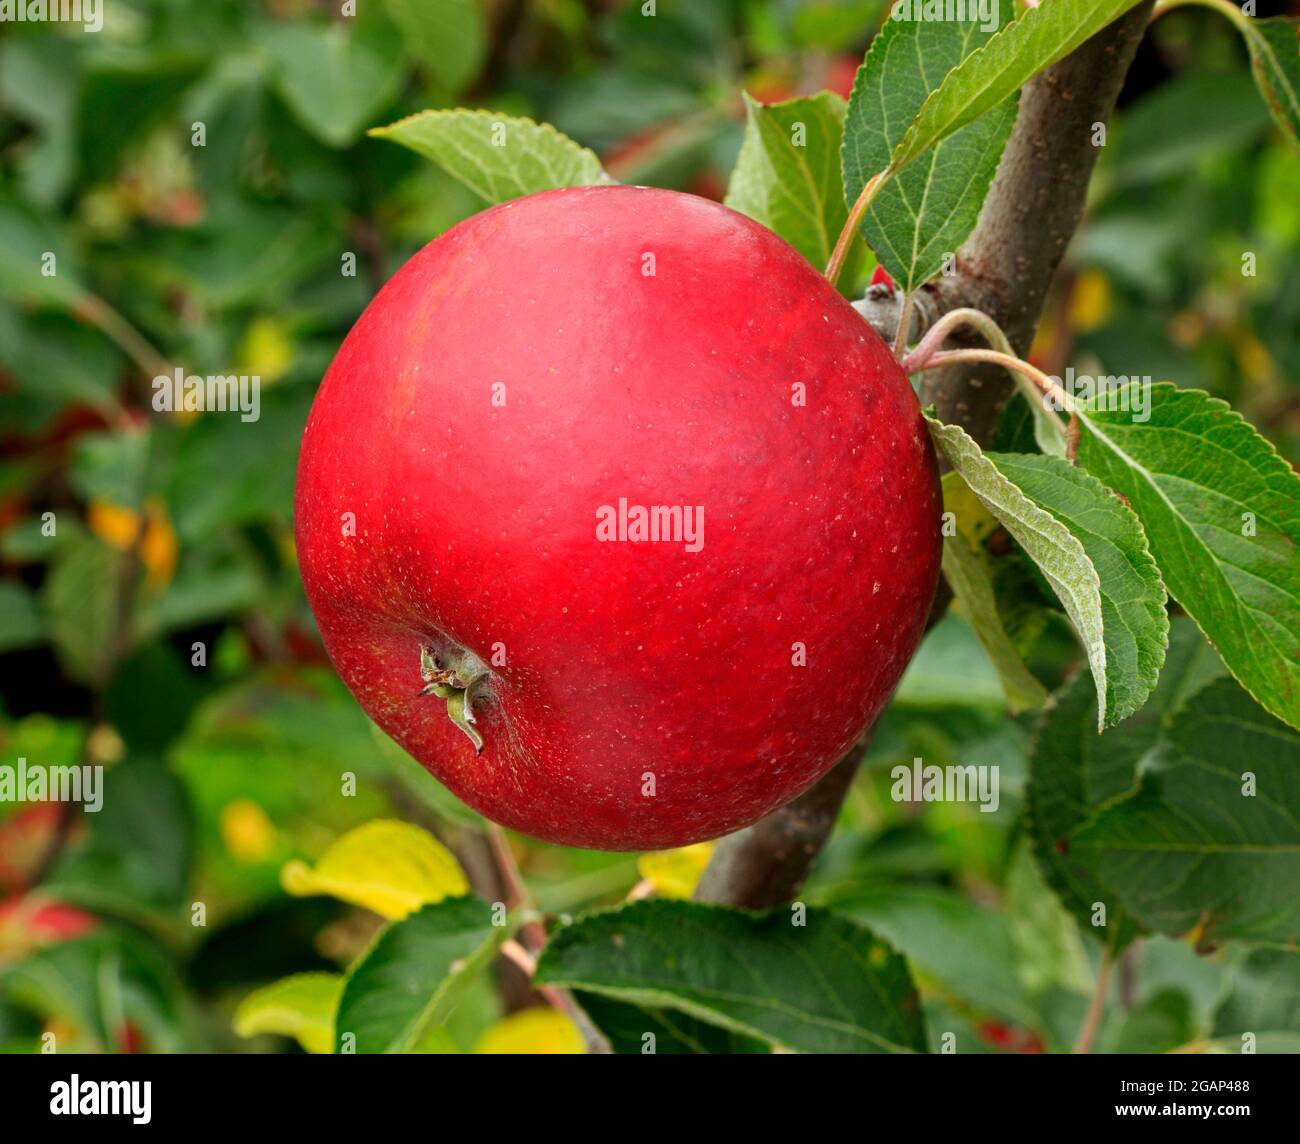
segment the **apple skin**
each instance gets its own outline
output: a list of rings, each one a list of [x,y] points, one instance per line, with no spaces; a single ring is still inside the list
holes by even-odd
[[[635,851],[678,846],[734,832],[788,802],[829,771],[877,716],[919,643],[939,573],[941,499],[933,450],[912,388],[887,347],[855,311],[791,246],[755,222],[718,204],[673,191],[617,186],[549,191],[502,204],[460,223],[413,256],[377,295],[348,335],[320,386],[302,441],[294,513],[301,575],[327,651],[345,683],[377,724],[472,808],[507,827],[557,844]],[[704,506],[703,547],[694,553],[683,543],[597,540],[597,511],[622,499],[643,506]],[[467,648],[490,668],[470,707],[485,745],[480,753],[449,717],[446,701],[421,692],[420,647],[445,657]]]

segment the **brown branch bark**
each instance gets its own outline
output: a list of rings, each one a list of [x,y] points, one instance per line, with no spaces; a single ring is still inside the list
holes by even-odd
[[[918,311],[928,323],[958,306],[977,307],[998,322],[1019,354],[1026,352],[1060,260],[1083,215],[1088,184],[1099,149],[1093,144],[1095,125],[1108,120],[1150,15],[1153,0],[1146,0],[1023,87],[1017,120],[975,230],[958,255],[955,274],[938,280],[920,291]],[[831,831],[861,757],[857,747],[820,782],[789,805],[720,843],[695,895],[700,899],[759,909],[790,900],[797,893]],[[987,443],[1014,383],[999,367],[960,365],[925,373],[921,393],[922,405],[934,404],[939,420],[962,425],[979,443]],[[883,291],[872,291],[857,307],[886,340],[891,342],[899,319],[897,301]],[[932,621],[950,598],[942,583]]]
[[[777,905],[790,900],[824,844],[859,765],[865,742],[859,744],[819,782],[780,810],[764,818],[752,826],[721,841],[696,889],[696,898],[758,908]]]
[[[1137,6],[1024,87],[1016,123],[976,229],[959,254],[956,276],[938,279],[929,290],[937,316],[959,306],[973,306],[993,316],[1019,354],[1027,351],[1060,260],[1082,217],[1092,169],[1100,150],[1093,142],[1096,125],[1107,122],[1150,16],[1152,2]],[[1003,369],[993,368],[936,370],[923,377],[922,404],[934,403],[939,420],[960,424],[978,441],[987,440],[1013,384]]]

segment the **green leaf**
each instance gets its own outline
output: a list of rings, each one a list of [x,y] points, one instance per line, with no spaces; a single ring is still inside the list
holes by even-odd
[[[31,590],[21,583],[3,582],[0,586],[0,652],[37,645],[45,641],[44,627],[36,599]]]
[[[969,621],[953,608],[927,632],[919,650],[906,669],[891,703],[902,708],[932,708],[957,707],[1002,709],[1005,701],[1005,693],[999,676],[980,644]]]
[[[348,976],[336,1018],[337,1051],[365,1053],[411,1052],[430,1028],[442,1022],[474,976],[485,967],[513,931],[513,925],[493,925],[494,907],[476,897],[468,897],[447,898],[387,927]],[[344,1040],[349,1036],[356,1038],[353,1045]]]
[[[185,92],[204,71],[207,59],[191,52],[165,49],[114,53],[98,53],[98,60],[86,73],[78,91],[78,106],[74,128],[80,160],[79,180],[84,187],[107,181],[121,165],[126,155],[158,125],[173,116]]]
[[[1050,989],[1059,988],[1087,995],[1092,989],[1092,975],[1076,921],[1050,890],[1033,855],[1031,843],[1022,836],[1008,870],[1005,885],[1005,912],[1016,955],[1015,960],[1019,978],[1030,996],[1040,996]]]
[[[430,159],[478,195],[494,204],[548,189],[609,183],[596,155],[546,124],[481,110],[426,110],[381,128],[371,129],[369,135],[394,141]]]
[[[1037,73],[1054,64],[1135,5],[1139,0],[1051,0],[1023,13],[950,72],[925,103],[891,156],[890,168],[900,171],[937,143],[1000,104]],[[925,0],[910,0],[917,7]]]
[[[81,82],[80,54],[70,37],[58,36],[8,36],[0,46],[0,101],[14,118],[27,121],[35,127],[35,138],[26,141],[14,164],[28,198],[51,206],[62,199],[75,172],[75,119],[77,92]]]
[[[1215,72],[1192,70],[1179,73],[1121,111],[1112,139],[1103,152],[1101,174],[1107,192],[1176,175],[1194,177],[1198,170],[1225,155],[1245,150],[1267,131],[1269,118],[1250,77],[1243,72]]]
[[[70,308],[85,294],[76,265],[68,251],[65,239],[58,225],[21,202],[0,198],[0,297],[22,303]]]
[[[955,534],[943,536],[942,563],[943,574],[999,677],[1010,709],[1014,713],[1039,707],[1047,700],[1047,690],[1031,673],[1006,630],[998,607],[989,560],[982,547],[985,532],[972,518],[980,515],[997,525],[959,474],[954,472],[943,476],[944,510],[953,513],[956,524]]]
[[[1059,457],[989,453],[985,456],[1024,493],[1055,516],[1080,542],[1099,575],[1105,649],[1106,725],[1115,725],[1141,707],[1155,686],[1164,659],[1169,627],[1164,586],[1136,515],[1097,480]]]
[[[1138,791],[1101,809],[1092,821],[1074,833],[1069,846],[1092,864],[1102,882],[1114,888],[1125,908],[1150,928],[1174,936],[1194,931],[1201,949],[1232,937],[1289,948],[1300,928],[1300,812],[1300,736],[1269,715],[1232,681],[1222,678],[1196,694],[1173,720],[1163,746],[1147,758]]]
[[[1192,1040],[1196,1026],[1191,1001],[1187,993],[1179,989],[1165,988],[1155,992],[1125,1014],[1112,1051],[1119,1054],[1160,1053],[1169,1052]]]
[[[1141,711],[1099,737],[1095,730],[1096,689],[1083,674],[1056,693],[1038,728],[1029,759],[1029,779],[1026,790],[1029,830],[1036,858],[1048,882],[1085,931],[1094,928],[1094,904],[1105,903],[1107,930],[1119,927],[1116,945],[1125,945],[1133,936],[1133,924],[1125,919],[1115,895],[1098,880],[1089,857],[1073,851],[1069,836],[1105,803],[1134,789],[1140,761],[1159,743],[1173,714],[1191,694],[1223,673],[1222,664],[1188,619],[1174,623],[1164,669],[1153,697]]]
[[[327,1054],[333,1052],[335,1015],[345,982],[343,975],[326,973],[303,973],[286,978],[256,991],[241,1002],[234,1015],[233,1028],[240,1037],[251,1037],[267,1033],[294,1037],[308,1053]]]
[[[857,890],[833,903],[836,908],[880,934],[906,956],[918,977],[936,982],[941,990],[989,1013],[1018,1024],[1036,1024],[1036,1015],[1016,970],[1015,952],[1007,916],[949,890],[898,885]]]
[[[1300,1034],[1264,1032],[1255,1039],[1253,1051],[1257,1054],[1273,1054],[1294,1056],[1300,1053]],[[1241,1054],[1244,1042],[1238,1037],[1222,1037],[1201,1043],[1200,1050],[1207,1054]]]
[[[394,98],[401,80],[403,59],[401,34],[381,21],[342,21],[323,26],[284,23],[268,29],[265,42],[274,62],[278,89],[299,122],[320,140],[333,147],[347,147],[359,137],[368,120]]]
[[[134,510],[142,508],[149,486],[152,434],[147,428],[132,427],[113,432],[87,433],[77,438],[73,445],[73,454],[69,468],[69,479],[75,491],[86,501],[103,500],[116,507]]]
[[[1300,31],[1300,19],[1284,16],[1266,19],[1255,19],[1243,16],[1236,22],[1245,36],[1256,83],[1274,119],[1286,138],[1293,146],[1300,147]]]
[[[747,118],[743,143],[728,186],[725,203],[768,227],[787,241],[819,269],[827,263],[848,213],[840,188],[838,156],[845,113],[845,102],[832,92],[821,93],[767,106],[744,94]]]
[[[192,817],[183,785],[161,762],[138,754],[104,772],[98,810],[92,811],[90,801],[83,799],[84,814],[78,813],[78,825],[86,839],[70,849],[50,874],[47,885],[59,898],[132,917],[152,911],[169,914],[185,902],[192,859]]]
[[[1027,496],[994,465],[962,429],[927,418],[931,434],[952,465],[983,504],[998,519],[1040,569],[1064,607],[1086,651],[1099,697],[1099,730],[1106,722],[1107,667],[1100,576],[1079,539],[1058,519]]]
[[[588,1015],[605,1036],[616,1054],[648,1053],[663,1054],[762,1054],[770,1051],[765,1043],[677,1011],[622,1002],[600,994],[579,991],[577,998]]]
[[[1018,101],[1013,97],[937,144],[925,159],[890,180],[878,192],[862,224],[862,233],[882,264],[905,292],[914,290],[940,270],[946,254],[954,253],[973,229],[1015,119]],[[889,166],[892,154],[927,99],[954,67],[988,42],[998,28],[1013,21],[1013,0],[1000,0],[992,27],[985,30],[973,4],[968,9],[971,19],[926,20],[889,18],[875,38],[856,77],[845,122],[842,158],[844,195],[849,203],[856,201],[870,177]]]
[[[375,820],[356,828],[334,842],[312,867],[299,860],[286,864],[280,881],[289,893],[299,896],[325,894],[369,908],[389,919],[401,919],[422,906],[467,893],[470,886],[454,856],[427,831],[412,824],[394,820]]]
[[[1294,949],[1280,950],[1263,948],[1252,950],[1233,973],[1231,989],[1215,1013],[1213,1033],[1216,1037],[1238,1035],[1249,1032],[1258,1035],[1265,1031],[1300,1033],[1300,952]]]
[[[72,538],[58,548],[49,573],[41,589],[41,602],[47,628],[64,670],[74,679],[82,681],[101,681],[111,661],[116,587],[122,572],[123,554],[90,536],[80,535]]]
[[[1124,392],[1080,404],[1078,464],[1125,497],[1142,522],[1152,551],[1169,591],[1215,645],[1229,670],[1263,706],[1293,726],[1300,726],[1300,479],[1270,444],[1226,404],[1203,393],[1162,382],[1150,388],[1149,421],[1137,421],[1132,411],[1143,407]]]
[[[452,92],[460,92],[477,77],[485,59],[488,42],[483,9],[479,0],[384,0],[387,11],[404,36],[408,50],[423,66],[436,82]]]
[[[670,1009],[789,1051],[858,1053],[924,1051],[926,1042],[917,996],[904,960],[864,928],[824,910],[808,909],[800,926],[789,909],[754,914],[691,902],[641,901],[613,910],[589,915],[557,931],[541,956],[536,981],[571,987],[651,1009]]]
[[[138,931],[112,926],[103,926],[86,936],[41,949],[16,962],[0,966],[0,995],[63,1026],[56,1047],[60,1053],[125,1051],[128,1022],[134,1026],[147,1052],[199,1051],[186,1030],[186,1000],[167,954],[153,941]]]

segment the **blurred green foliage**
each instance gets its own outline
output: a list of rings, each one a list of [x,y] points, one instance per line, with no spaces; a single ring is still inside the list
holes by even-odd
[[[253,987],[291,973],[340,968],[365,948],[378,920],[333,901],[288,898],[278,884],[286,860],[316,857],[344,830],[378,816],[401,816],[434,829],[473,874],[485,856],[476,818],[376,731],[329,670],[297,579],[290,522],[296,447],[316,385],[340,340],[377,288],[415,249],[479,207],[471,194],[419,158],[363,132],[425,107],[480,106],[548,121],[598,153],[613,176],[721,197],[744,133],[743,89],[764,102],[830,87],[843,95],[884,10],[883,0],[664,0],[648,23],[631,3],[363,0],[348,23],[310,0],[116,0],[98,34],[58,25],[6,27],[0,39],[0,673],[0,762],[105,764],[111,792],[100,815],[0,802],[0,894],[10,904],[64,903],[87,913],[0,924],[0,1048],[27,1052],[53,1031],[62,1050],[286,1049],[282,1038],[236,1039],[229,1029],[234,1004]],[[1226,397],[1295,461],[1299,451],[1300,303],[1300,170],[1253,91],[1238,36],[1200,13],[1164,17],[1144,43],[1102,157],[1086,221],[1071,249],[1034,352],[1047,364],[1172,379]],[[1034,719],[1008,717],[997,678],[962,618],[951,615],[931,634],[881,727],[807,895],[869,924],[913,960],[934,1029],[958,1029],[989,1051],[1067,1047],[1080,1022],[1099,949],[1048,892],[1022,841],[1023,784]],[[1101,1046],[1149,1051],[1234,1032],[1282,985],[1266,951],[1197,956],[1186,942],[1144,941],[1136,986],[1102,1029]],[[523,868],[541,908],[559,912],[620,899],[639,881],[634,857],[569,851],[519,840]],[[965,805],[907,806],[888,798],[889,766],[920,756],[1000,764],[1003,796],[996,815]],[[154,412],[150,378],[179,366],[192,373],[260,375],[261,417]],[[1030,665],[1053,688],[1077,668],[1078,650],[1054,614],[1033,625]],[[449,1026],[452,1043],[468,1050],[512,1000],[488,980],[470,990]]]

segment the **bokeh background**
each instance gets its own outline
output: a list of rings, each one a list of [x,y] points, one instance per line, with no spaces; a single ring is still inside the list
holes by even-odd
[[[234,1006],[259,985],[294,972],[340,967],[364,948],[380,919],[330,898],[288,896],[279,873],[289,859],[313,859],[344,831],[375,818],[404,818],[438,834],[488,894],[494,874],[480,822],[370,725],[325,660],[295,569],[291,512],[297,444],[317,385],[340,340],[376,290],[412,252],[482,204],[426,161],[363,132],[425,107],[471,105],[547,120],[599,153],[613,177],[721,198],[743,133],[742,89],[768,102],[829,87],[844,94],[886,7],[880,0],[662,0],[652,21],[634,3],[555,0],[360,0],[354,19],[307,0],[106,0],[103,29],[0,24],[0,763],[104,765],[108,791],[98,816],[57,804],[0,803],[0,1048],[31,1052],[52,1032],[61,1051],[296,1051],[288,1038],[235,1035]],[[1055,289],[1032,354],[1046,368],[1170,378],[1229,399],[1294,462],[1299,454],[1300,338],[1300,164],[1272,128],[1235,30],[1211,13],[1176,11],[1158,21],[1141,48],[1101,157],[1086,218]],[[929,1009],[991,1052],[1068,1046],[1087,1003],[1095,945],[1054,902],[1021,843],[1021,788],[1034,719],[1007,716],[997,677],[959,614],[931,634],[884,722],[806,894],[871,923],[912,959]],[[1159,1050],[1212,1038],[1244,986],[1243,954],[1144,940],[1098,1047]],[[688,893],[708,847],[654,859],[566,850],[516,837],[513,850],[542,909],[564,913],[618,900],[648,881],[662,893]],[[889,766],[920,756],[1000,765],[1002,808],[898,805],[888,798]],[[149,379],[178,365],[197,374],[259,374],[261,417],[153,412]],[[502,973],[484,978],[453,1016],[443,1050],[490,1046],[504,1016],[535,1000]],[[1031,665],[1054,686],[1078,660],[1069,630],[1049,618],[1034,635]],[[515,1033],[511,1048],[558,1051],[569,1043],[553,1030]]]

